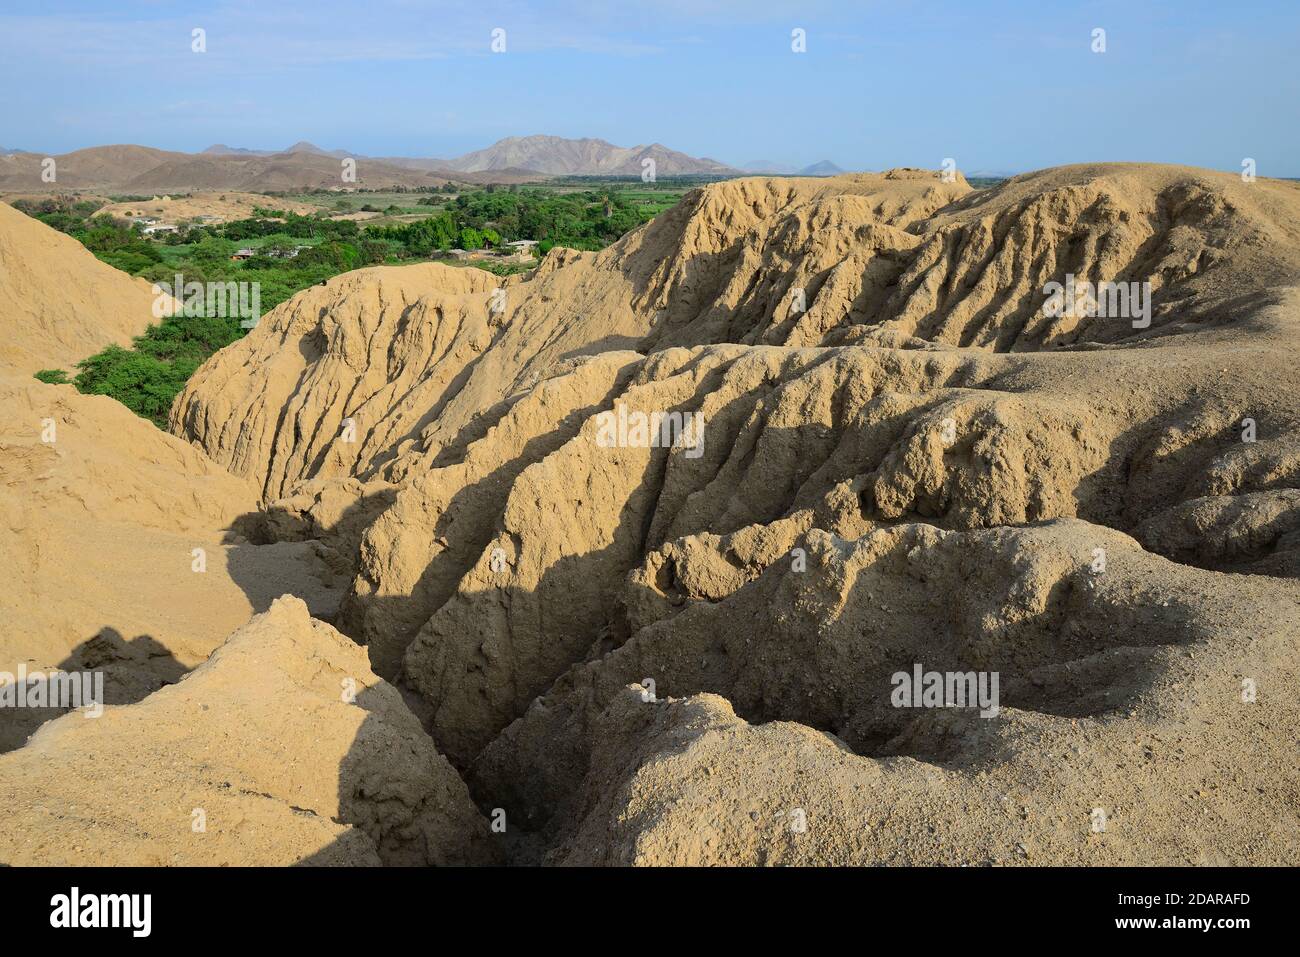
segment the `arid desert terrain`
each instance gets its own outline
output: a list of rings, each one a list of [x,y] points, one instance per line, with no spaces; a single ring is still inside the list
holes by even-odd
[[[0,672],[102,674],[105,709],[0,708],[0,864],[1245,865],[1300,864],[1300,183],[1176,166],[1102,163],[1046,169],[975,190],[958,174],[912,169],[821,178],[749,177],[707,185],[601,252],[551,248],[534,271],[505,277],[431,262],[353,270],[297,293],[198,369],[172,407],[166,433],[111,399],[32,378],[143,332],[155,318],[151,286],[97,260],[74,240],[0,203],[0,617]],[[921,695],[930,672],[996,681],[992,703]],[[1086,309],[1073,296],[1086,283],[1113,283]]]

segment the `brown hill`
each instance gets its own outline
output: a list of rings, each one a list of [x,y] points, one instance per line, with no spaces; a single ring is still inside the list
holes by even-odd
[[[53,185],[42,179],[43,155],[21,154],[0,157],[0,192],[44,191],[52,188],[84,190],[96,189],[117,193],[140,194],[175,193],[197,190],[288,191],[337,188],[386,189],[396,187],[438,187],[452,181],[481,183],[536,181],[539,175],[510,169],[498,174],[462,174],[440,168],[409,168],[374,159],[356,157],[356,181],[344,181],[340,157],[307,149],[274,154],[214,153],[187,154],[132,146],[95,147],[53,157],[57,177]]]
[[[505,185],[535,183],[541,183],[551,179],[551,175],[527,169],[510,167],[474,172],[451,169],[445,160],[392,157],[385,157],[377,160],[383,164],[411,170],[418,170],[444,177],[459,183],[467,183],[479,185]]]
[[[1074,865],[1287,864],[1300,856],[1300,833],[1275,812],[1292,801],[1295,776],[1288,743],[1263,728],[1292,725],[1300,710],[1285,689],[1298,675],[1290,639],[1298,620],[1295,581],[1224,575],[1174,564],[1144,551],[1129,537],[1084,521],[1061,519],[1031,527],[950,532],[911,522],[846,540],[815,528],[793,540],[809,557],[804,571],[781,559],[726,597],[681,594],[619,648],[566,674],[478,757],[471,785],[535,825],[550,862],[572,864],[1057,864]],[[988,719],[971,710],[893,708],[893,673],[912,674],[916,662],[939,673],[977,669],[1000,674],[1000,711]],[[677,569],[706,584],[713,568],[736,577],[736,549],[714,561],[677,559]],[[1249,705],[1242,701],[1242,675],[1275,692]],[[1098,547],[1107,551],[1105,572],[1093,572],[1088,559]],[[685,546],[683,557],[714,547],[702,540]],[[658,701],[641,685],[652,676]]]
[[[645,159],[654,159],[656,175],[666,176],[689,174],[735,174],[734,169],[712,159],[692,157],[659,144],[619,147],[599,139],[567,139],[553,136],[535,135],[524,137],[507,137],[484,149],[472,152],[445,162],[445,168],[467,172],[475,172],[516,168],[557,175],[641,176]]]
[[[154,167],[125,182],[122,187],[129,192],[153,192],[198,189],[232,189],[248,191],[281,191],[354,187],[358,188],[379,189],[401,186],[442,186],[449,180],[428,173],[406,170],[365,159],[356,160],[355,182],[342,179],[342,160],[327,155],[306,151],[259,157],[227,156],[185,156]]]
[[[11,192],[26,190],[47,190],[54,186],[61,189],[118,188],[149,170],[185,158],[187,154],[133,145],[110,145],[79,150],[53,156],[55,180],[51,183],[42,178],[44,156],[32,153],[23,153],[0,158],[0,190]]]

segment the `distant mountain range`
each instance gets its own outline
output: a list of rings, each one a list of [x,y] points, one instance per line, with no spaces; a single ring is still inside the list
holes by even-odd
[[[299,143],[284,152],[241,149],[221,145],[193,154],[133,145],[117,145],[88,148],[54,156],[56,177],[54,184],[46,183],[41,177],[43,155],[29,152],[13,152],[0,156],[0,191],[48,192],[52,188],[143,194],[227,189],[250,192],[273,192],[355,187],[364,189],[435,188],[450,183],[478,185],[545,181],[546,175],[529,170],[500,169],[486,174],[448,170],[438,161],[371,158],[336,150],[326,151],[307,143]],[[342,160],[348,156],[356,160],[355,182],[342,180]]]
[[[744,165],[742,169],[747,172],[762,174],[809,176],[828,176],[839,175],[846,172],[828,159],[801,168],[788,164],[782,164],[764,160],[755,160]]]
[[[630,147],[619,147],[600,139],[567,139],[553,136],[536,135],[524,137],[508,137],[486,148],[446,161],[447,168],[467,172],[484,172],[510,168],[521,168],[554,175],[640,176],[648,159],[653,161],[656,175],[667,176],[690,174],[735,174],[734,168],[711,158],[695,158],[657,143]]]
[[[283,150],[263,150],[215,144],[195,154],[128,145],[95,147],[55,156],[58,187],[73,189],[96,189],[131,194],[223,189],[259,192],[354,186],[371,189],[437,187],[450,182],[476,185],[536,182],[555,176],[640,176],[652,160],[656,176],[704,175],[733,176],[746,171],[818,176],[836,175],[843,170],[826,160],[798,170],[760,162],[740,169],[707,157],[694,157],[659,144],[622,147],[594,138],[571,139],[540,135],[505,138],[486,148],[453,158],[371,157],[340,149],[328,150],[303,140]],[[0,150],[0,191],[48,191],[51,185],[41,180],[40,154],[15,150]],[[344,183],[341,177],[341,160],[356,159],[356,183]]]
[[[30,153],[17,153],[0,157],[0,191],[48,191],[52,188],[99,190],[116,193],[143,194],[219,189],[250,191],[285,191],[342,186],[340,160],[327,155],[307,152],[260,155],[221,155],[180,153],[133,145],[116,145],[85,149],[54,156],[56,177],[53,185],[41,179],[41,155]],[[424,173],[358,162],[356,186],[379,188],[399,186],[437,186],[449,180]]]
[[[446,172],[489,173],[508,170],[527,171],[549,175],[636,176],[642,173],[644,159],[654,159],[656,175],[713,174],[726,175],[736,173],[734,168],[713,159],[692,157],[659,144],[621,148],[598,138],[568,139],[552,136],[507,137],[484,149],[453,158],[367,157],[341,150],[326,150],[304,140],[282,151],[266,151],[237,149],[221,144],[209,147],[204,154],[266,156],[277,153],[315,153],[341,158],[348,156],[371,159],[404,168]]]
[[[330,156],[341,159],[350,156],[359,158],[357,154],[341,150],[326,150],[306,141],[300,141],[283,150],[259,150],[230,147],[224,144],[216,144],[203,150],[202,154],[229,156],[268,156],[280,154],[305,153],[312,153]]]

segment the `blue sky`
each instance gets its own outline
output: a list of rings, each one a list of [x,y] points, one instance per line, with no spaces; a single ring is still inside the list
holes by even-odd
[[[276,149],[300,139],[370,155],[452,156],[512,135],[594,136],[622,145],[655,142],[735,164],[760,159],[801,165],[828,157],[846,168],[935,167],[951,156],[964,171],[1021,170],[1088,160],[1162,160],[1238,171],[1243,157],[1256,158],[1260,175],[1300,176],[1300,3],[1241,0],[918,2],[647,0],[640,2],[421,2],[414,0],[227,2],[0,0],[0,145],[54,153],[108,142],[197,151],[213,143]],[[491,30],[506,30],[506,53],[490,52]],[[791,30],[806,30],[807,53],[791,52]],[[207,53],[191,52],[191,30],[207,33]],[[1106,53],[1092,53],[1092,30],[1106,30]]]

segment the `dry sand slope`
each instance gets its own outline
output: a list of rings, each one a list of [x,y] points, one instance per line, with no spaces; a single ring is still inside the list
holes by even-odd
[[[131,278],[99,260],[74,239],[45,226],[0,201],[0,368],[26,374],[47,368],[71,369],[75,363],[110,344],[129,345],[131,338],[142,333],[153,321],[154,296],[147,281]]]
[[[254,217],[258,208],[268,208],[303,215],[312,215],[319,207],[282,198],[273,198],[258,194],[226,191],[222,192],[200,192],[177,198],[155,196],[149,200],[109,204],[99,209],[95,215],[128,218],[134,216],[154,217],[165,223],[176,224],[202,217],[211,217],[218,221],[225,222]]]
[[[432,265],[358,270],[301,293],[200,369],[173,408],[171,430],[261,494],[262,511],[228,526],[263,548],[303,548],[350,581],[333,625],[366,646],[373,671],[396,685],[466,784],[482,819],[422,778],[409,801],[459,821],[468,843],[489,818],[507,829],[455,854],[405,819],[396,845],[360,816],[339,816],[362,851],[337,852],[341,836],[315,832],[283,841],[270,818],[247,825],[277,850],[251,859],[389,860],[505,859],[549,863],[1300,863],[1297,743],[1300,600],[1300,355],[1300,187],[1185,168],[1098,164],[1030,173],[988,192],[915,170],[822,179],[740,179],[707,188],[600,254],[554,250],[526,280]],[[1044,314],[1045,284],[1067,278],[1152,283],[1150,319]],[[915,669],[999,676],[999,708],[895,707],[893,675]],[[604,441],[605,412],[679,411],[703,422],[702,444],[670,449]],[[0,782],[30,766],[32,750],[104,756],[116,745],[97,723],[69,714],[0,763]],[[342,720],[304,757],[337,776],[341,795],[359,795],[348,760],[368,761],[364,738],[341,761]],[[236,851],[219,841],[197,858],[187,831],[149,831],[159,859],[213,860]],[[110,836],[135,827],[111,799],[93,810],[108,859],[139,860]],[[298,746],[293,717],[268,711],[266,751]],[[189,771],[151,790],[168,807],[189,803]],[[191,744],[174,737],[158,743],[165,760],[202,767]],[[221,735],[224,716],[195,715],[187,735]],[[259,620],[267,641],[289,626],[284,613]],[[172,708],[170,688],[127,710]],[[43,807],[70,800],[47,787]]]
[[[488,830],[454,769],[440,756],[396,691],[369,673],[362,650],[329,626],[312,618],[301,600],[285,596],[230,637],[205,664],[177,686],[162,689],[135,706],[112,709],[95,721],[72,715],[44,726],[26,747],[3,759],[0,791],[8,817],[0,831],[0,856],[15,864],[113,863],[139,865],[286,865],[304,861],[323,864],[466,864],[492,861]],[[348,681],[351,701],[340,692]]]
[[[98,669],[105,674],[107,700],[114,704],[135,701],[203,661],[229,633],[286,591],[301,595],[319,616],[333,615],[347,581],[346,568],[330,550],[314,542],[251,545],[243,517],[257,511],[256,490],[218,467],[198,450],[164,433],[107,397],[79,395],[71,386],[50,386],[0,370],[0,561],[6,572],[0,607],[6,626],[0,637],[0,672]],[[36,725],[58,712],[0,707],[0,752],[20,746]]]
[[[135,701],[203,661],[220,641],[286,591],[301,595],[318,615],[332,615],[347,581],[346,568],[332,552],[317,543],[252,544],[246,532],[261,541],[244,517],[256,512],[259,500],[252,484],[231,475],[192,446],[162,432],[115,401],[37,382],[31,372],[46,365],[66,367],[112,342],[123,342],[153,321],[149,287],[96,260],[75,241],[0,204],[0,326],[12,348],[0,352],[0,564],[6,575],[0,594],[0,672],[96,669],[104,674],[106,700],[113,704]],[[34,728],[59,710],[0,707],[0,752],[19,747]]]

